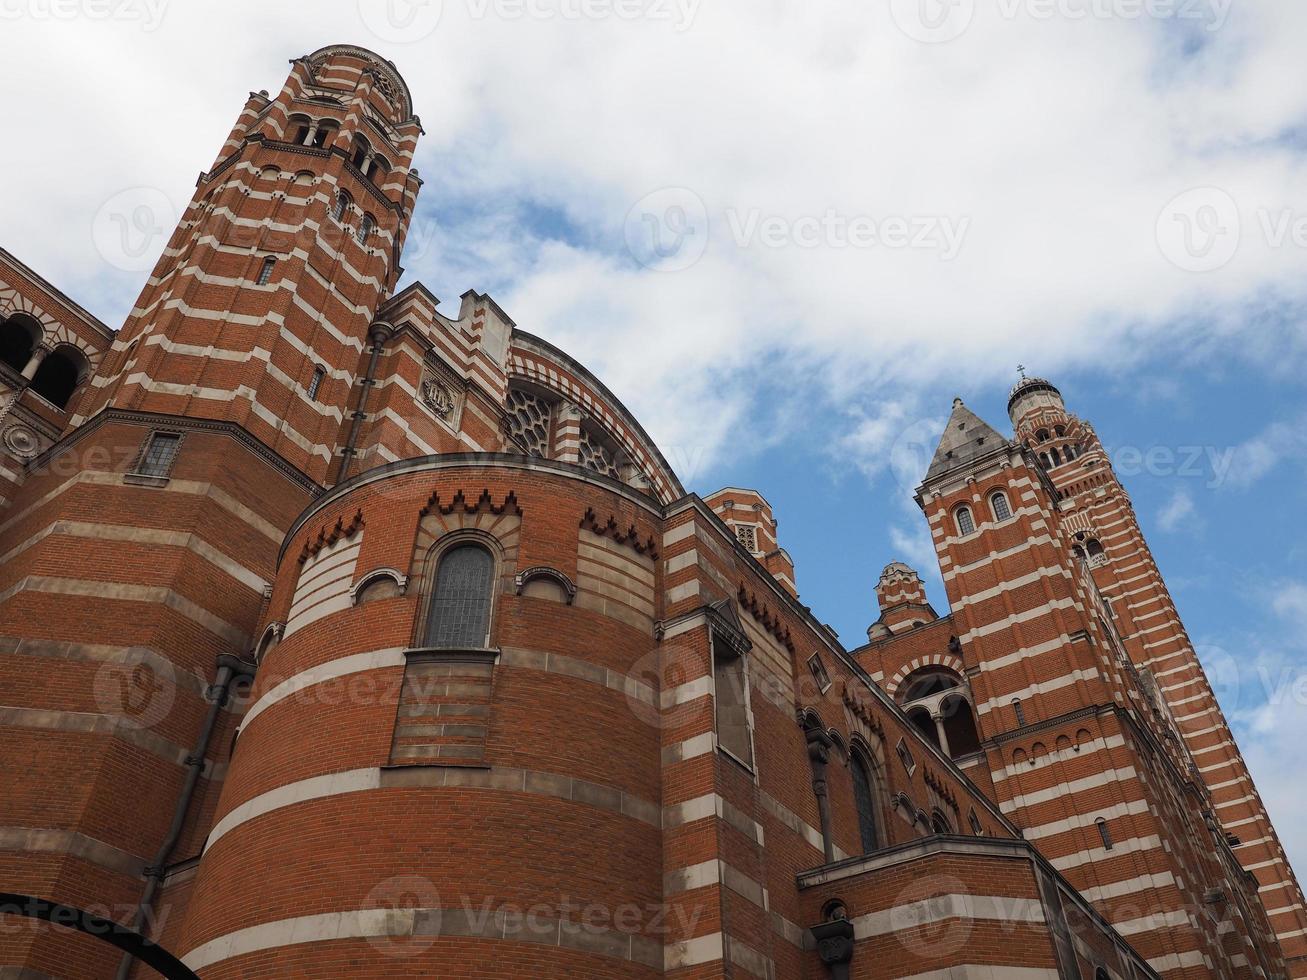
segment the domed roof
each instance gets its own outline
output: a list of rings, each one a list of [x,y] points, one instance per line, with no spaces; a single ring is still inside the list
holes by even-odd
[[[1023,377],[1011,390],[1008,402],[1008,409],[1009,413],[1018,399],[1024,395],[1036,391],[1047,391],[1061,397],[1061,392],[1052,383],[1045,379],[1036,377]]]

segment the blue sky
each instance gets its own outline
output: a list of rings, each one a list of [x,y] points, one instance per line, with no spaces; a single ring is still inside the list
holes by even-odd
[[[772,501],[803,599],[852,646],[875,617],[873,584],[890,559],[918,566],[941,613],[945,604],[911,492],[956,394],[1001,432],[1018,362],[1054,381],[1112,449],[1158,562],[1222,697],[1290,853],[1307,865],[1307,801],[1297,784],[1299,746],[1307,740],[1307,658],[1298,626],[1307,615],[1302,512],[1307,445],[1307,275],[1307,91],[1300,66],[1307,5],[1271,0],[1205,0],[1145,18],[1127,0],[1041,5],[1020,0],[958,0],[939,21],[914,21],[914,1],[642,0],[629,19],[562,0],[532,0],[520,16],[506,0],[364,0],[326,4],[122,0],[115,17],[57,16],[35,1],[3,7],[0,65],[9,128],[41,153],[8,153],[0,163],[4,245],[116,327],[144,279],[104,233],[114,216],[147,208],[145,227],[170,227],[251,89],[279,87],[290,58],[331,42],[357,42],[396,60],[427,128],[417,163],[425,182],[404,265],[452,307],[468,287],[490,292],[523,328],[557,343],[595,370],[646,424],[692,490],[753,485]],[[161,233],[142,242],[146,259],[164,245]],[[1199,446],[1201,466],[1180,469]]]

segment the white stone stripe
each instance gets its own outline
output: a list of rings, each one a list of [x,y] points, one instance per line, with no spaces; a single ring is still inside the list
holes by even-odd
[[[1045,921],[1042,902],[1037,899],[965,894],[946,894],[858,916],[851,920],[857,940],[902,932],[907,927],[925,927],[952,918],[1020,923],[1041,923]]]
[[[1009,704],[1013,698],[1025,700],[1037,694],[1045,693],[1071,685],[1079,681],[1094,681],[1100,679],[1101,675],[1095,668],[1087,670],[1075,670],[1065,675],[1048,681],[1038,682],[1021,689],[997,696],[977,706],[979,712],[986,713]]]
[[[1025,794],[1015,794],[1011,801],[1000,801],[1000,806],[1006,813],[1024,806],[1030,806],[1071,796],[1085,790],[1123,780],[1137,777],[1137,771],[1131,766],[1118,769],[1112,769],[1073,781],[1061,783],[1053,787]]]
[[[1128,838],[1114,842],[1112,849],[1098,848],[1082,850],[1078,852],[1050,859],[1050,863],[1061,872],[1090,863],[1096,863],[1123,855],[1161,848],[1161,840],[1156,834],[1143,837]]]
[[[315,685],[350,675],[376,669],[403,666],[405,662],[403,646],[364,652],[347,656],[310,668],[280,682],[268,690],[249,708],[241,723],[242,730],[263,712],[280,702]]]
[[[1147,959],[1149,966],[1160,972],[1191,967],[1202,966],[1211,967],[1211,963],[1201,951],[1190,951],[1178,954],[1174,953],[1159,957]]]
[[[206,852],[223,836],[242,824],[272,811],[302,802],[344,794],[380,788],[380,769],[367,768],[344,771],[310,778],[278,787],[257,796],[234,808],[216,823],[209,835],[204,848]]]
[[[1009,615],[966,632],[959,637],[960,642],[965,643],[975,639],[996,633],[1018,624],[1032,621],[1052,614],[1056,610],[1068,609],[1076,607],[1076,600],[1072,598],[1049,600],[1032,609]]]

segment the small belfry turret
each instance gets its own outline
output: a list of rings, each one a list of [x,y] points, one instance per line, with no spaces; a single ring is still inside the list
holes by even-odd
[[[918,573],[903,562],[891,562],[883,571],[875,589],[881,616],[868,630],[868,638],[873,640],[904,631],[939,618],[927,601],[925,587]]]

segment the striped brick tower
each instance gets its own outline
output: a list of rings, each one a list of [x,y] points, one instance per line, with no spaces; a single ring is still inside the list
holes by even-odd
[[[1064,525],[1084,555],[1098,589],[1109,602],[1128,655],[1140,669],[1149,688],[1159,693],[1211,797],[1211,806],[1241,865],[1256,874],[1261,897],[1294,977],[1307,977],[1307,919],[1301,890],[1146,541],[1129,498],[1092,426],[1067,412],[1059,391],[1045,380],[1031,378],[1020,383],[1012,393],[1009,410],[1018,440],[1036,454],[1060,497]]]
[[[1003,438],[958,400],[918,497],[929,522],[950,604],[952,628],[983,738],[984,759],[972,776],[991,783],[996,801],[1053,864],[1167,977],[1270,976],[1272,964],[1262,958],[1268,929],[1252,877],[1242,870],[1211,813],[1211,799],[1164,707],[1156,703],[1147,677],[1129,655],[1117,617],[1076,548],[1075,498],[1057,489],[1031,447]],[[1024,421],[1042,391],[1030,381],[1013,394],[1014,417]]]
[[[0,633],[4,634],[0,766],[5,775],[0,870],[8,889],[97,909],[120,921],[160,928],[149,904],[161,889],[168,857],[196,853],[216,801],[234,717],[226,693],[249,669],[223,657],[249,654],[284,532],[304,505],[348,467],[356,447],[352,413],[363,396],[376,311],[400,275],[398,259],[420,181],[409,167],[420,129],[405,85],[392,65],[358,47],[333,46],[296,60],[280,92],[252,94],[212,168],[205,174],[123,328],[77,399],[60,441],[27,465],[0,532]],[[0,937],[1,963],[26,963],[27,976],[114,976],[120,958],[107,946],[75,933],[8,931]]]

